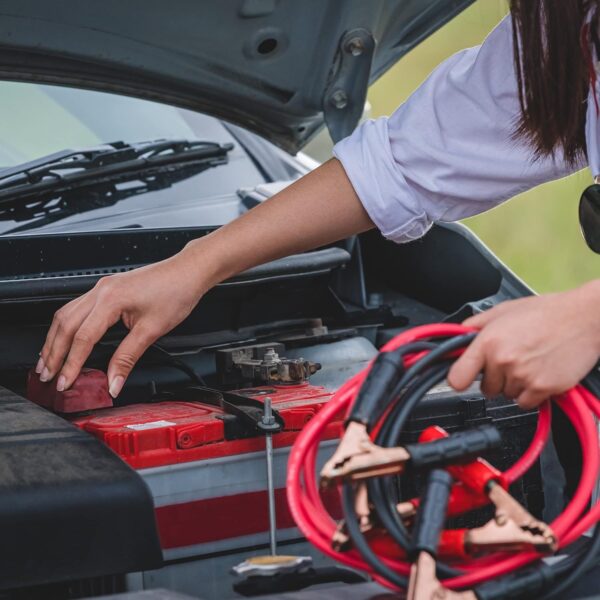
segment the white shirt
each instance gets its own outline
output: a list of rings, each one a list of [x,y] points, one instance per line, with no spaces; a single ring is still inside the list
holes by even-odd
[[[341,162],[366,211],[385,237],[398,242],[406,242],[422,236],[435,221],[454,221],[486,211],[519,193],[544,182],[565,176],[586,165],[568,166],[558,152],[555,159],[545,157],[534,162],[531,148],[524,142],[513,138],[515,123],[521,113],[513,58],[511,17],[506,17],[490,34],[481,46],[462,51],[443,62],[393,115],[366,122],[334,147],[334,154]],[[586,130],[588,153],[594,174],[600,174],[600,130],[593,99],[589,98]]]

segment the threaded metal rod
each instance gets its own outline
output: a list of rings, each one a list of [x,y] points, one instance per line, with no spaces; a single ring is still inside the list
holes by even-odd
[[[266,432],[266,455],[267,477],[268,498],[269,520],[269,536],[270,552],[273,557],[277,554],[276,541],[276,514],[274,490],[273,471],[273,444],[271,432]],[[264,407],[263,422],[269,425],[273,423],[272,405],[272,401],[270,397],[264,398]]]

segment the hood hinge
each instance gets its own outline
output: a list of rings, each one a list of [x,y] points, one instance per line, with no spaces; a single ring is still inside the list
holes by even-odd
[[[358,28],[347,32],[342,36],[336,55],[331,77],[323,98],[323,110],[326,123],[333,142],[337,142],[352,133],[359,121],[364,109],[369,83],[370,73],[375,47],[375,41],[372,35],[367,29]]]

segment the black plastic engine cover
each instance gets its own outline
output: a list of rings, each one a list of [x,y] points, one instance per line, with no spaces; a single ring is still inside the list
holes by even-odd
[[[160,565],[162,558],[156,527],[151,495],[141,477],[99,441],[53,414],[0,386],[0,554],[0,589],[6,589],[149,569]]]

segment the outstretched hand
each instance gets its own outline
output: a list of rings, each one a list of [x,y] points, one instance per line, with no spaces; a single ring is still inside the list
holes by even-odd
[[[457,390],[464,390],[473,382],[479,373],[483,372],[482,391],[488,396],[502,394],[517,400],[521,408],[531,409],[549,397],[563,392],[574,386],[589,373],[600,357],[600,282],[592,282],[579,288],[565,292],[524,298],[505,302],[485,312],[467,319],[463,324],[480,330],[479,334],[451,369],[448,376],[448,383]]]
[[[145,350],[159,338],[186,318],[204,293],[198,274],[198,260],[184,251],[172,258],[128,272],[102,278],[92,290],[67,304],[55,313],[36,367],[42,381],[49,381],[56,378],[56,387],[60,392],[69,388],[76,378],[94,346],[102,337],[109,327],[121,320],[129,330],[110,361],[107,373],[110,393],[114,398],[119,394],[128,375]]]

